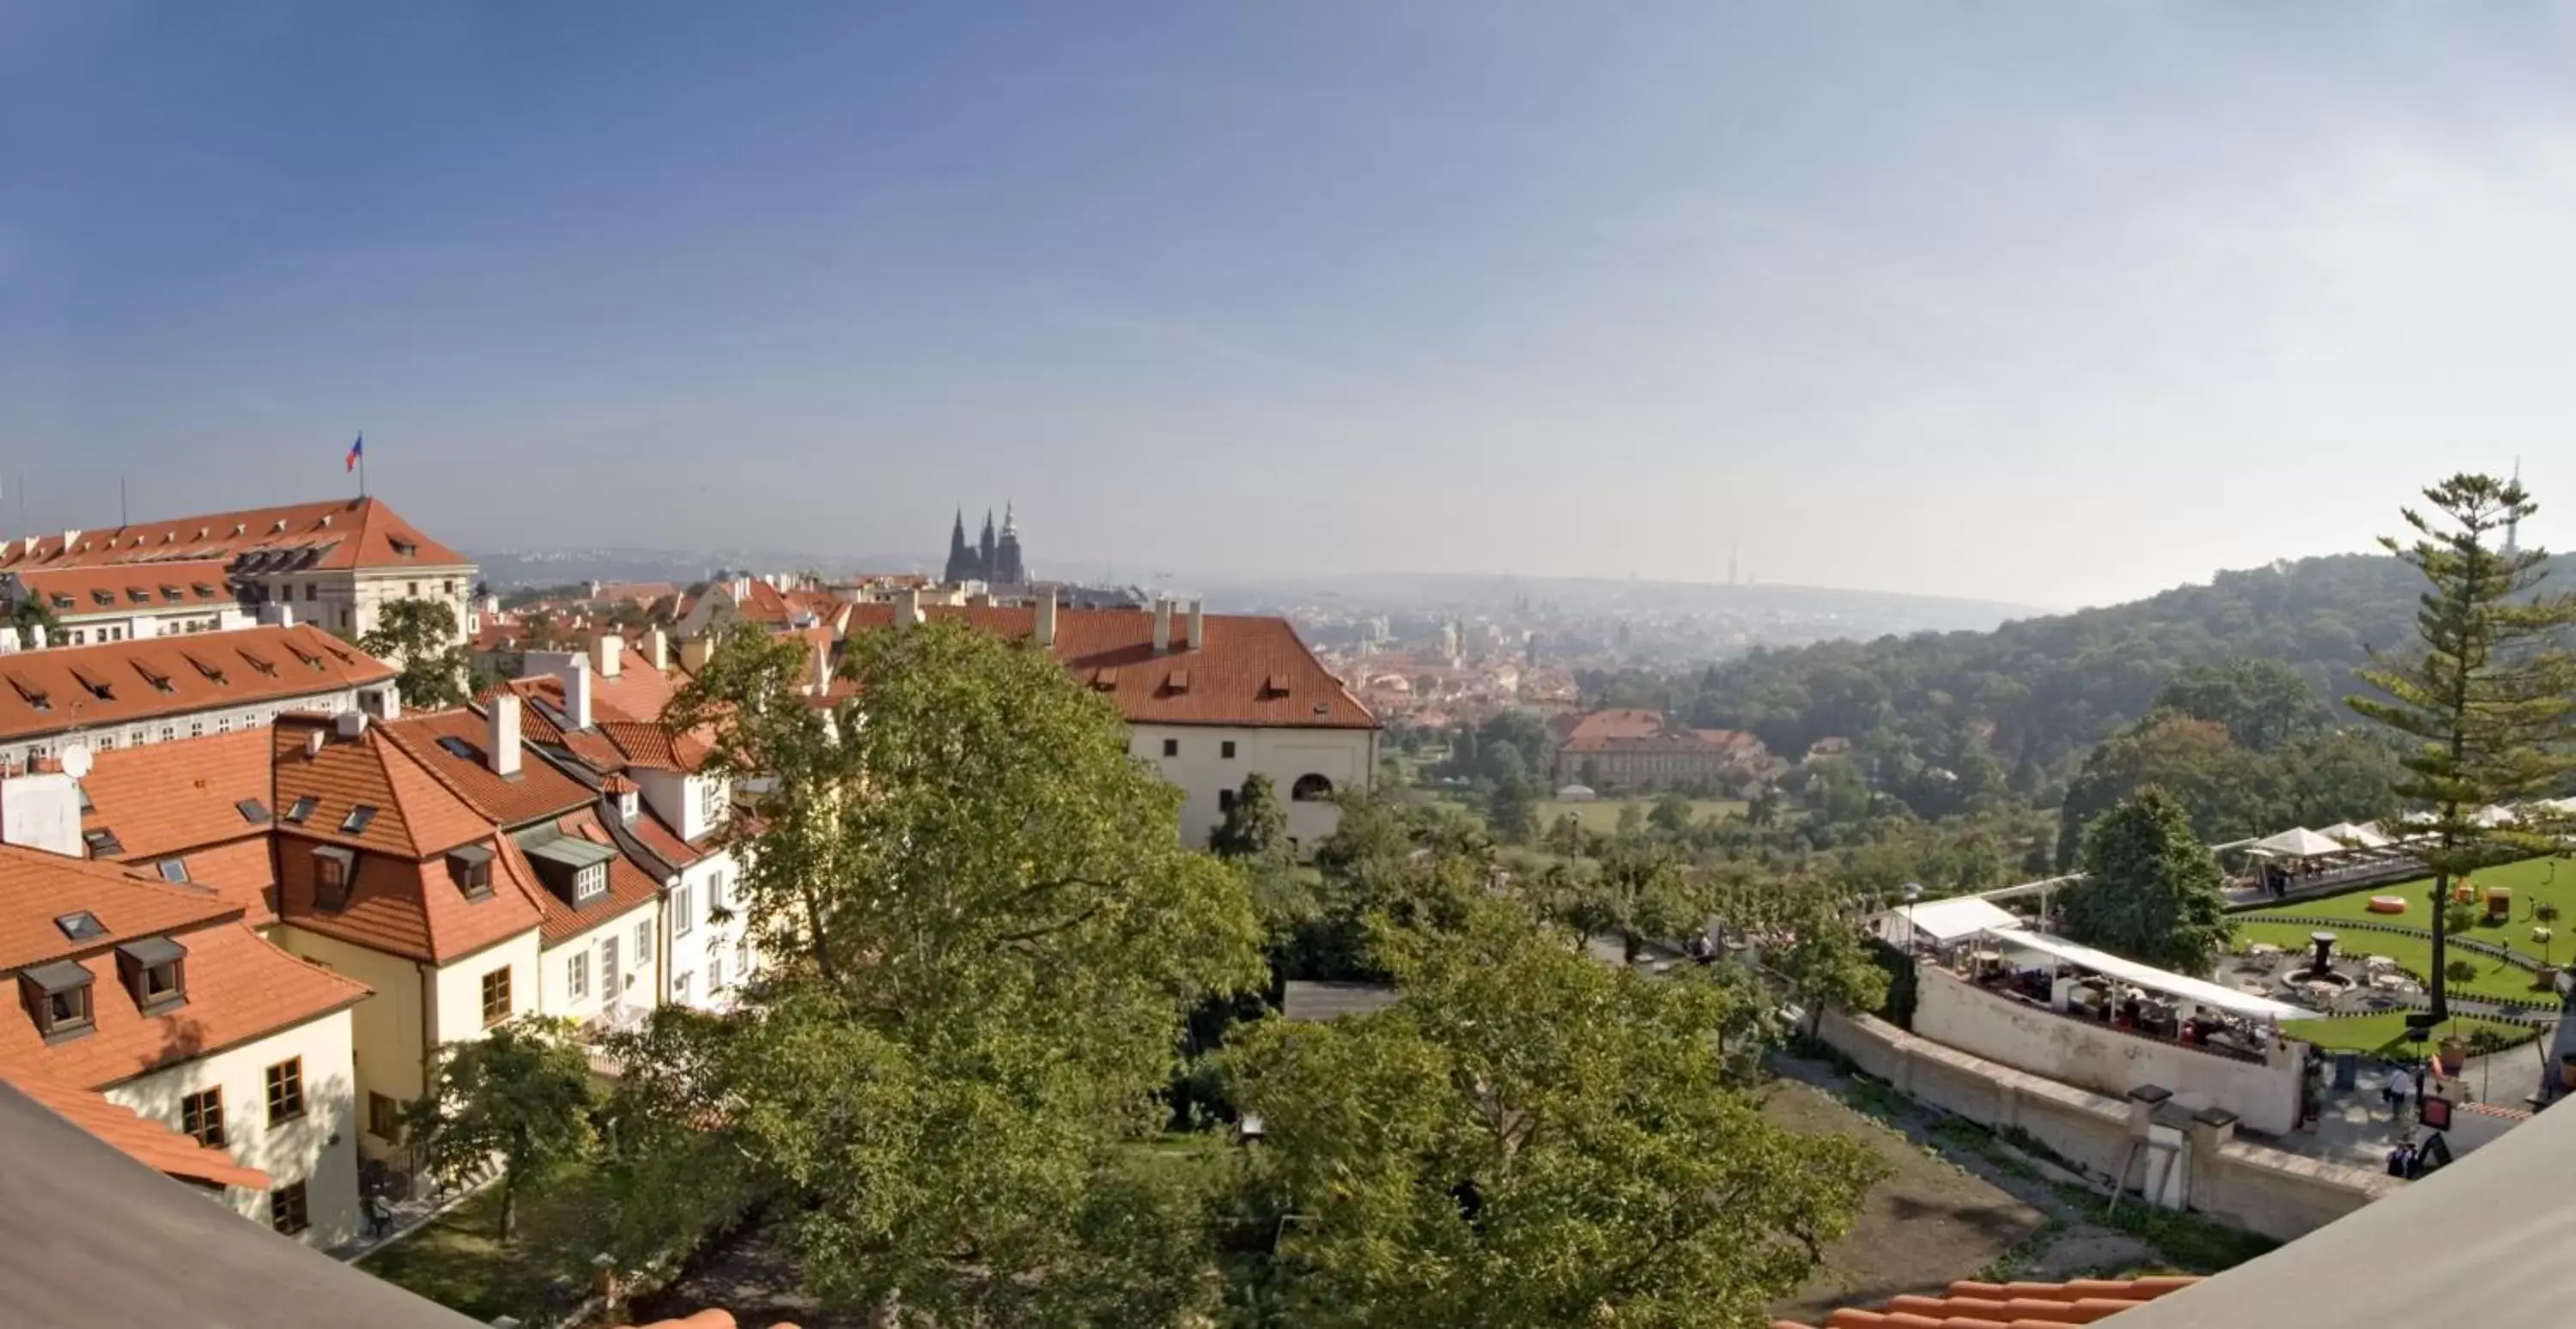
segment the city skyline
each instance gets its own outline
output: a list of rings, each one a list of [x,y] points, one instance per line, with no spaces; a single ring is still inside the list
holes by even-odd
[[[1725,580],[1732,549],[1760,580],[2064,606],[2125,600],[2226,568],[2369,547],[2421,484],[2451,470],[2522,471],[2547,506],[2523,540],[2564,548],[2575,498],[2550,358],[2576,272],[2554,239],[2576,199],[2567,20],[2531,14],[2449,24],[2413,8],[1991,10],[1637,6],[1611,26],[1566,9],[1359,6],[875,15],[787,6],[756,28],[722,12],[638,5],[614,24],[496,6],[353,18],[311,4],[203,11],[111,3],[0,14],[0,153],[19,185],[0,207],[0,521],[37,532],[159,514],[351,491],[341,454],[365,430],[373,491],[469,548],[618,545],[930,549],[959,494],[1018,494],[1049,557],[1226,575],[1400,571]]]

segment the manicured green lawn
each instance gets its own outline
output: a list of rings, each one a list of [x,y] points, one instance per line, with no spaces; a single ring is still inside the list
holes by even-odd
[[[2480,892],[2479,910],[2483,921],[2483,889],[2490,885],[2509,887],[2513,893],[2510,921],[2500,926],[2479,925],[2468,934],[2475,939],[2504,945],[2534,958],[2565,964],[2576,952],[2565,929],[2576,928],[2576,860],[2562,856],[2514,863],[2475,874],[2473,882]],[[2425,878],[2322,898],[2265,905],[2251,912],[2287,912],[2303,916],[2373,919],[2420,928],[2431,927],[2431,879]],[[2562,912],[2548,956],[2531,938],[2532,906],[2542,899],[2557,905]],[[2382,894],[2407,900],[2408,908],[2403,914],[2379,915],[2368,912],[2369,900]]]
[[[520,1199],[515,1240],[505,1247],[494,1238],[500,1191],[497,1184],[484,1188],[410,1236],[367,1256],[355,1267],[481,1322],[507,1314],[525,1322],[549,1318],[571,1308],[587,1291],[593,1275],[590,1260],[597,1253],[602,1199],[588,1178],[576,1178]]]
[[[2477,1029],[2488,1029],[2503,1037],[2525,1042],[2541,1031],[2507,1023],[2470,1018],[2458,1018],[2436,1028],[2422,1050],[2404,1041],[2405,1012],[2400,1011],[2340,1019],[2284,1022],[2279,1028],[2285,1036],[2305,1040],[2324,1050],[2348,1050],[2393,1059],[2412,1052],[2419,1054],[2448,1036],[2468,1037]]]
[[[2430,978],[2431,950],[2429,939],[2356,929],[2337,929],[2330,923],[2320,925],[2302,922],[2254,921],[2241,916],[2234,919],[2237,950],[2250,942],[2267,942],[2297,954],[2310,946],[2310,934],[2321,929],[2337,933],[2337,954],[2387,956],[2421,978]],[[2477,966],[2478,976],[2466,984],[2451,984],[2450,991],[2457,995],[2528,999],[2548,995],[2546,990],[2535,987],[2533,973],[2474,952],[2454,948],[2447,951],[2452,959],[2467,959]],[[2481,937],[2493,930],[2481,930]]]
[[[1588,831],[1607,835],[1615,832],[1622,807],[1631,801],[1638,805],[1640,817],[1652,810],[1654,799],[1627,800],[1604,798],[1585,802],[1544,801],[1537,806],[1538,823],[1542,829],[1553,824],[1562,816],[1572,813]],[[1747,805],[1742,801],[1730,799],[1692,799],[1692,818],[1695,823],[1711,819],[1742,816]]]

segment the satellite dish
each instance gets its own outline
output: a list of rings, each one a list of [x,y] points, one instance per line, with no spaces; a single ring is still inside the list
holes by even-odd
[[[60,754],[60,763],[63,772],[75,781],[85,778],[92,768],[92,753],[84,744],[72,743],[65,746]]]

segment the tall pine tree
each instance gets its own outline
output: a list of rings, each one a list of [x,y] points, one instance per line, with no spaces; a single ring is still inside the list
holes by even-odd
[[[2544,550],[2515,548],[2509,532],[2538,509],[2519,482],[2462,473],[2424,491],[2432,514],[2401,510],[2413,535],[2381,542],[2426,579],[2412,650],[2380,654],[2359,676],[2382,695],[2349,698],[2353,710],[2414,740],[2397,793],[2417,809],[2413,829],[2426,836],[2418,854],[2435,875],[2432,917],[2431,1014],[2437,1022],[2448,1018],[2444,912],[2455,879],[2483,867],[2552,848],[2552,829],[2531,818],[2495,820],[2480,816],[2489,806],[2522,804],[2547,793],[2576,765],[2569,743],[2576,735],[2576,664],[2567,652],[2567,630],[2576,623],[2576,598],[2537,590],[2548,569]]]

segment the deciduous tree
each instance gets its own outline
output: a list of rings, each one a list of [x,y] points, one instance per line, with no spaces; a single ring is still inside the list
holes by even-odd
[[[1729,1030],[1750,1019],[1742,991],[1704,981],[1704,971],[1659,980],[1585,958],[1571,935],[1537,927],[1507,904],[1484,902],[1461,930],[1433,944],[1393,943],[1389,962],[1403,996],[1391,1010],[1322,1024],[1264,1022],[1228,1054],[1238,1101],[1262,1116],[1267,1134],[1250,1179],[1261,1209],[1284,1214],[1272,1253],[1281,1323],[1331,1327],[1756,1324],[1766,1303],[1800,1284],[1885,1167],[1863,1144],[1834,1134],[1795,1134],[1766,1122],[1717,1049]]]
[[[406,1140],[422,1168],[433,1174],[456,1179],[497,1157],[502,1165],[495,1237],[506,1244],[514,1236],[517,1202],[531,1185],[541,1183],[552,1170],[586,1156],[594,1142],[591,1113],[597,1105],[588,1058],[569,1038],[566,1022],[531,1015],[494,1027],[482,1039],[440,1045],[433,1054],[428,1091],[409,1105],[405,1115]]]
[[[2231,931],[2224,915],[2223,878],[2209,850],[2197,839],[2182,805],[2159,789],[2150,787],[2096,819],[2084,835],[2083,878],[2060,893],[2065,928],[2074,939],[2144,963],[2201,978],[2225,946]]]
[[[361,650],[398,666],[397,692],[406,708],[437,709],[463,705],[468,698],[466,688],[472,661],[452,608],[444,602],[407,597],[378,605],[376,625],[356,641]]]

